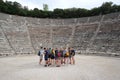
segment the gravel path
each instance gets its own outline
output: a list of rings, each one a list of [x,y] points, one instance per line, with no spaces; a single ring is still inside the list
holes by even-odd
[[[39,57],[34,55],[29,55],[31,56],[20,56],[10,57],[0,58],[0,80],[120,80],[120,58],[107,57],[95,56],[75,55],[76,63],[77,64],[73,65],[67,64],[60,67],[51,66],[49,67],[44,67],[44,62],[42,63],[43,65],[39,65],[38,63]]]

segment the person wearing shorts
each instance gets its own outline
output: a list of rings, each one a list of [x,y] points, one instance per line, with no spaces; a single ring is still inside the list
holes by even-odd
[[[48,66],[51,65],[51,53],[52,49],[50,47],[48,50],[47,48],[48,54]]]
[[[55,59],[54,61],[55,57],[55,51],[56,50],[52,49],[51,56],[51,64],[54,64],[55,63]]]
[[[60,49],[61,57],[60,55],[61,64],[65,63],[64,62],[64,58],[63,49],[62,48]]]
[[[40,52],[40,59],[39,63],[40,65],[43,59],[44,51],[43,47],[42,46],[39,52]]]
[[[56,67],[60,67],[61,63],[60,57],[61,57],[60,49],[59,51],[57,47],[55,50],[55,61]]]
[[[69,62],[69,51],[66,47],[65,51],[66,51],[64,58],[65,56],[65,64],[68,64]]]
[[[59,63],[58,62],[58,48],[56,48],[55,51],[55,64]]]
[[[67,63],[66,62],[66,52],[67,54],[66,48],[63,48],[63,55],[62,53],[63,60],[63,64]]]
[[[46,48],[44,48],[44,53],[45,57],[44,55],[45,63],[45,67],[49,66],[48,65],[48,52]]]
[[[70,56],[71,54],[70,58],[71,64],[75,64],[75,57],[74,59],[75,54],[75,50],[72,48],[70,48]]]
[[[60,67],[61,65],[61,52],[62,51],[58,50],[57,57],[57,66],[55,67]]]

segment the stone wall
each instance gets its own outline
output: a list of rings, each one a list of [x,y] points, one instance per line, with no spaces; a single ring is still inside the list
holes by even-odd
[[[41,46],[46,47],[51,47],[55,48],[57,47],[59,48],[64,47],[68,47],[70,46],[75,48],[76,50],[81,52],[82,53],[88,53],[111,54],[115,54],[120,55],[120,13],[115,13],[104,15],[89,17],[82,18],[64,19],[48,19],[30,18],[17,16],[0,13],[0,55],[5,55],[24,54],[28,54],[37,53]]]

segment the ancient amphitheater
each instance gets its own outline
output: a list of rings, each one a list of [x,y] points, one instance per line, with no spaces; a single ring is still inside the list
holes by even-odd
[[[69,19],[45,19],[33,18],[23,17],[12,15],[11,15],[0,13],[0,67],[0,80],[120,80],[120,57],[119,59],[120,53],[120,12],[116,13],[114,13],[103,15],[90,17]],[[106,57],[96,56],[86,55],[88,56],[82,55],[76,55],[75,57],[76,61],[75,65],[66,64],[59,68],[53,67],[55,66],[47,67],[47,68],[42,65],[38,65],[39,56],[35,55],[19,55],[17,54],[33,54],[37,53],[40,47],[40,46],[47,47],[67,47],[71,46],[75,48],[77,52],[84,54],[108,55],[111,56],[119,56],[117,57]],[[18,56],[12,56],[14,55],[18,55]],[[8,56],[9,57],[4,57],[4,56]]]
[[[17,16],[0,13],[0,55],[5,55],[24,54],[29,53],[31,54],[36,52],[40,47],[40,46],[49,47],[60,47],[71,46],[75,48],[76,50],[80,50],[82,54],[83,53],[91,53],[110,54],[115,54],[119,55],[120,53],[120,13],[114,13],[105,15],[90,17],[70,19],[46,19],[30,18]]]

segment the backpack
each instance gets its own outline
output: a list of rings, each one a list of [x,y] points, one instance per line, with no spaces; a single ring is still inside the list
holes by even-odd
[[[61,53],[59,51],[57,55],[59,57],[61,57]]]
[[[40,54],[40,50],[38,53],[38,56],[40,56],[41,52]]]
[[[71,56],[72,54],[74,57],[75,53],[75,50],[72,50],[71,52]]]
[[[69,52],[65,52],[67,53],[64,55],[68,57],[69,56]]]

